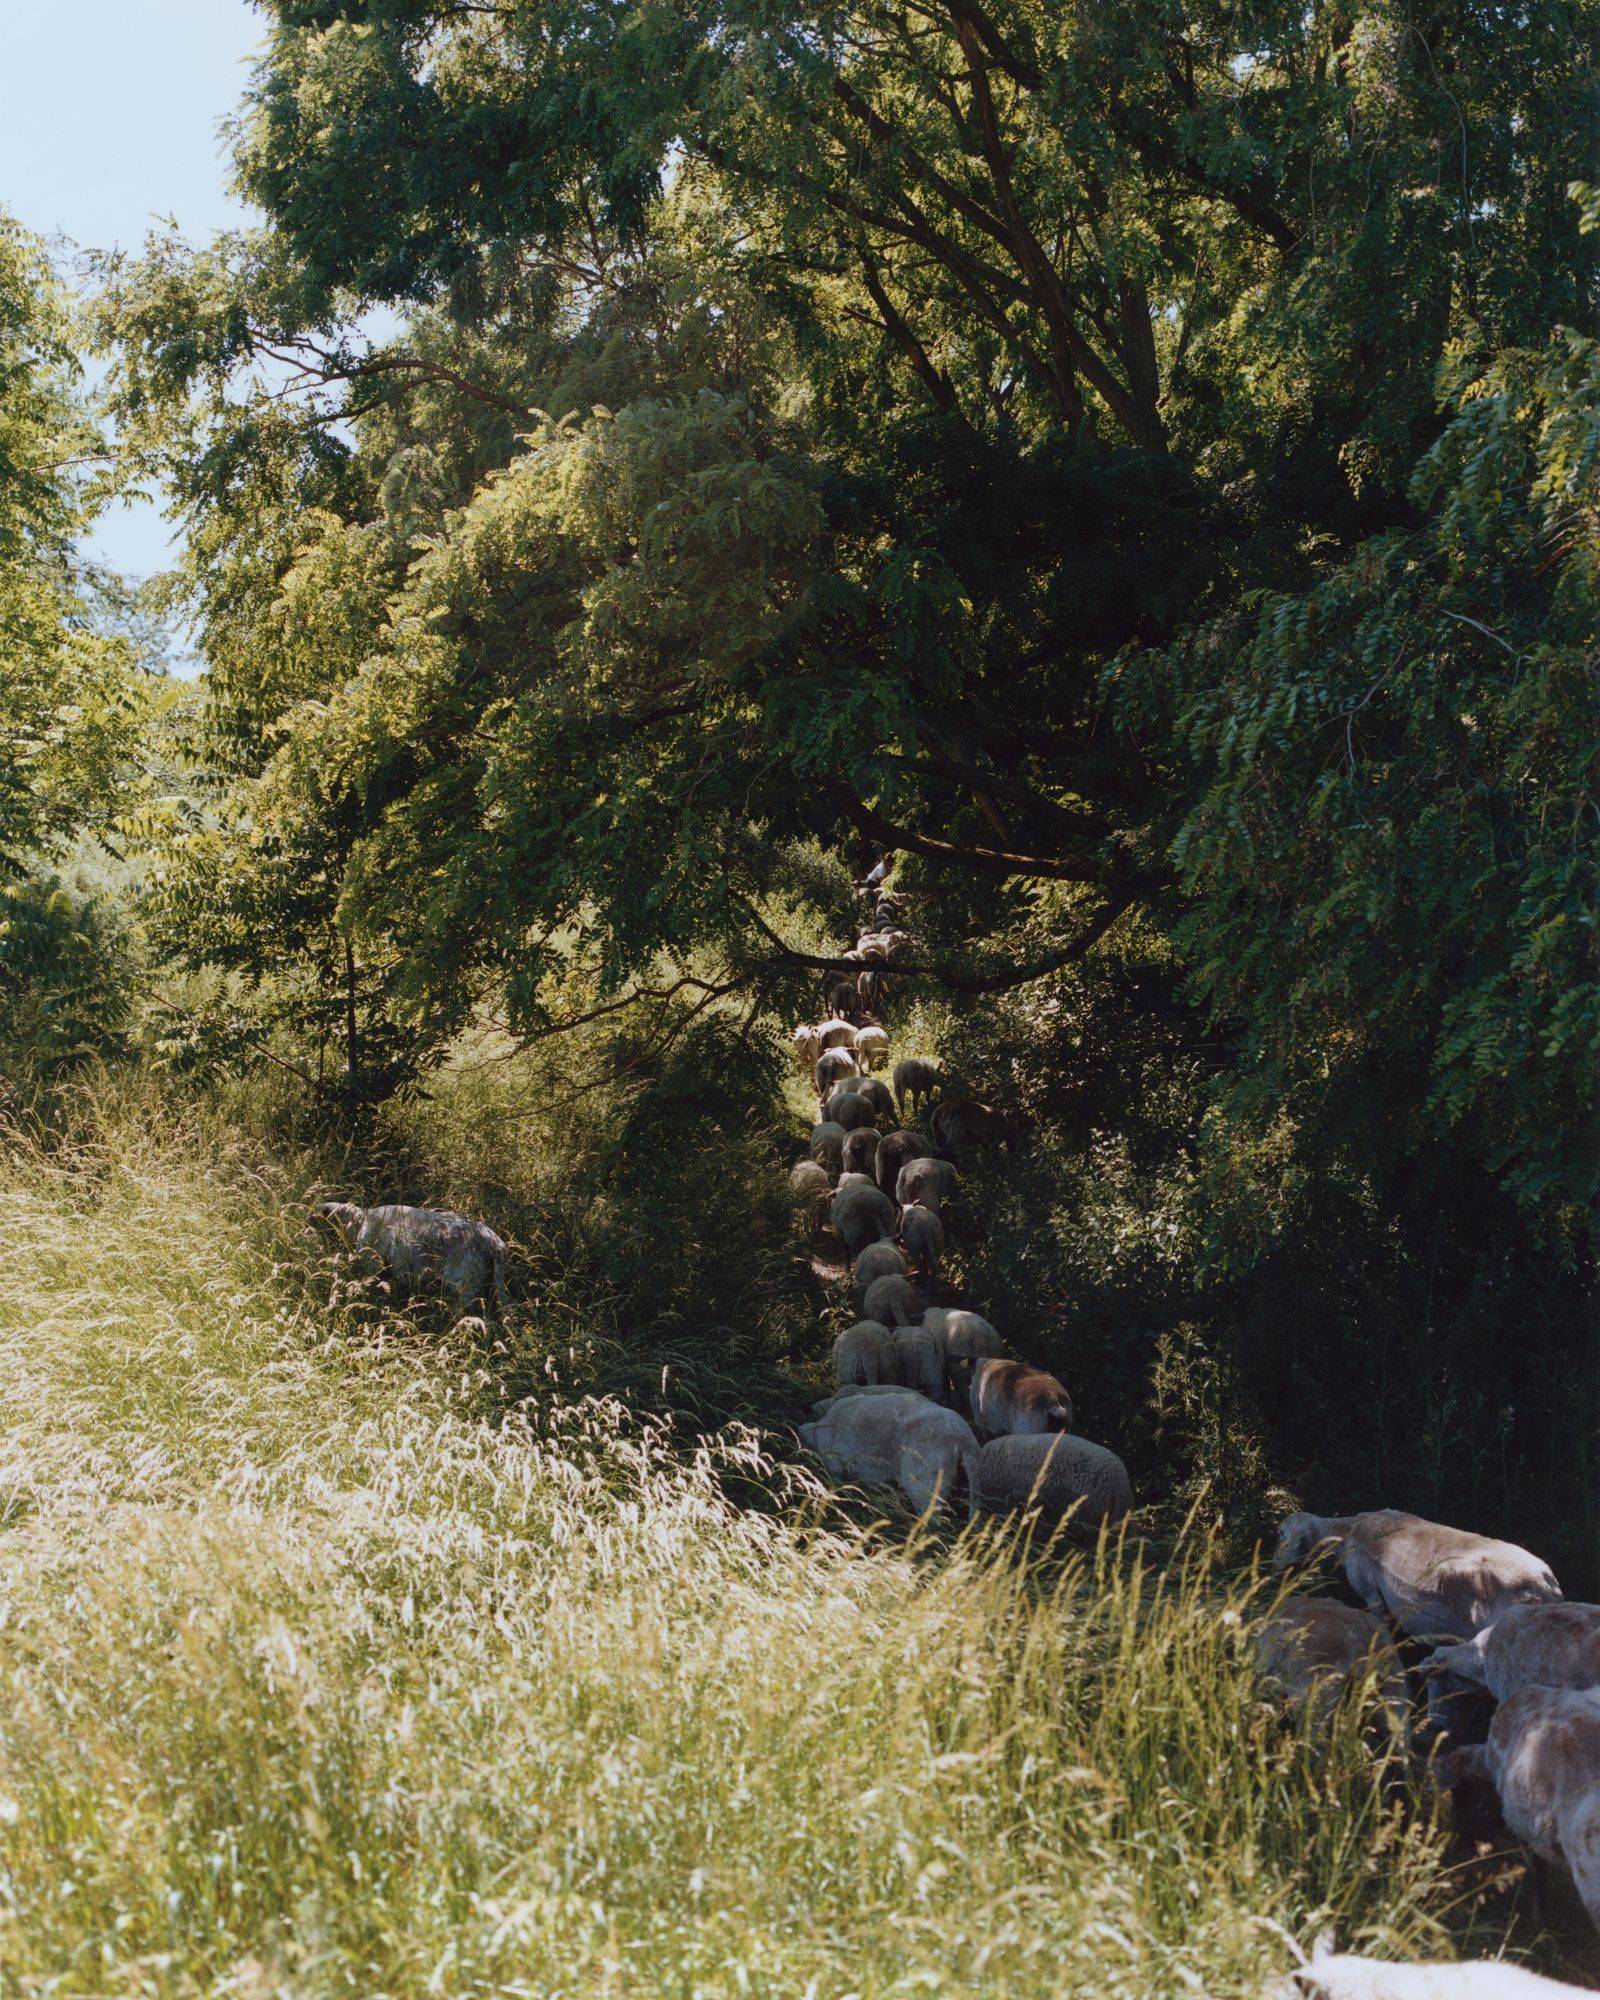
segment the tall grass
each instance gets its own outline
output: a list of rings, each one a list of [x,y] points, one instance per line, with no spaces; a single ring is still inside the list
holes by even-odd
[[[948,1542],[903,1520],[859,1528],[746,1430],[693,1442],[604,1398],[562,1399],[560,1326],[548,1331],[549,1389],[513,1405],[493,1356],[469,1337],[353,1316],[299,1222],[300,1166],[271,1169],[201,1113],[146,1106],[50,1157],[13,1144],[0,1182],[0,1992],[107,1993],[866,1996],[1251,1994],[1321,1927],[1401,1955],[1437,1945],[1458,1890],[1427,1821],[1388,1802],[1392,1777],[1350,1713],[1316,1737],[1289,1727],[1247,1671],[1257,1585],[1219,1583],[1198,1545],[1159,1568],[1116,1548],[1039,1556],[997,1530]]]

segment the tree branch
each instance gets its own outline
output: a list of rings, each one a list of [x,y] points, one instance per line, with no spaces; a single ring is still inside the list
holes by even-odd
[[[1106,872],[1081,862],[953,843],[910,832],[893,824],[835,780],[818,776],[816,785],[858,828],[885,847],[920,854],[928,858],[989,873],[1101,884]]]

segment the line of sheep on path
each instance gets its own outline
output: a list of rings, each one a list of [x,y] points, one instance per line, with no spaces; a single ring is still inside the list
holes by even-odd
[[[818,1225],[825,1210],[848,1256],[862,1316],[834,1342],[835,1390],[798,1434],[835,1477],[863,1485],[897,1485],[916,1507],[948,1506],[964,1493],[968,1509],[1038,1507],[1045,1516],[1115,1524],[1134,1504],[1125,1466],[1110,1450],[1071,1435],[1072,1399],[1054,1374],[1006,1356],[998,1331],[975,1311],[932,1302],[945,1254],[944,1211],[960,1197],[959,1159],[974,1146],[1010,1146],[1014,1133],[1006,1113],[972,1099],[943,1097],[940,1072],[920,1059],[895,1064],[890,1091],[875,1072],[889,1061],[889,1035],[875,1017],[896,951],[907,940],[894,899],[879,895],[874,922],[846,956],[863,960],[863,974],[828,988],[829,1019],[794,1030],[795,1057],[816,1085],[820,1118],[790,1179],[797,1206]],[[1366,1679],[1408,1742],[1433,1738],[1432,1783],[1454,1791],[1465,1819],[1470,1778],[1491,1784],[1507,1829],[1530,1852],[1541,1902],[1545,1863],[1565,1865],[1592,1920],[1600,1928],[1600,1605],[1566,1604],[1550,1567],[1526,1550],[1391,1509],[1337,1519],[1295,1513],[1282,1522],[1273,1563],[1286,1571],[1316,1559],[1337,1563],[1364,1609],[1327,1595],[1290,1595],[1269,1612],[1256,1635],[1257,1665],[1297,1706],[1325,1716],[1351,1679]],[[1400,1965],[1320,1950],[1282,1989],[1327,2000],[1504,2000],[1580,1991],[1503,1964]],[[1411,1685],[1394,1640],[1432,1647],[1420,1666],[1429,1726],[1413,1737]],[[1483,1744],[1458,1741],[1474,1731],[1474,1696],[1498,1703]],[[905,1121],[936,1097],[925,1133]]]

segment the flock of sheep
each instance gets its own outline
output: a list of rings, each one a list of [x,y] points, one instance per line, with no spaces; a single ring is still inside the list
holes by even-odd
[[[862,969],[828,991],[829,1019],[795,1031],[796,1057],[816,1082],[820,1117],[790,1177],[797,1207],[815,1228],[825,1212],[849,1256],[862,1314],[834,1343],[835,1388],[799,1435],[836,1477],[863,1485],[897,1484],[916,1506],[1037,1507],[1047,1516],[1116,1523],[1133,1507],[1128,1475],[1115,1453],[1072,1435],[1072,1399],[1055,1375],[1007,1356],[995,1327],[974,1311],[934,1302],[946,1249],[945,1217],[960,1200],[961,1163],[975,1147],[1011,1146],[1013,1123],[998,1108],[944,1094],[940,1073],[926,1061],[899,1061],[884,1084],[890,1037],[875,1017],[904,933],[894,897],[873,890],[874,920],[848,955]],[[1600,1926],[1600,1606],[1566,1603],[1549,1566],[1524,1549],[1388,1509],[1338,1519],[1297,1513],[1282,1523],[1274,1562],[1285,1570],[1316,1560],[1338,1565],[1359,1606],[1330,1596],[1289,1595],[1265,1617],[1256,1640],[1259,1665],[1297,1703],[1321,1715],[1353,1678],[1371,1687],[1439,1785],[1451,1788],[1465,1820],[1474,1787],[1492,1786],[1506,1827],[1532,1853],[1540,1896],[1544,1863],[1564,1866],[1596,1926]],[[462,1309],[505,1310],[505,1244],[491,1228],[448,1210],[326,1202],[318,1213],[370,1270],[386,1274],[395,1297],[441,1290]],[[1405,1966],[1320,1950],[1284,1990],[1334,2000],[1525,2000],[1578,1990],[1502,1964]],[[1397,1640],[1409,1650],[1427,1716],[1417,1717]],[[901,1121],[923,1111],[926,1132]]]
[[[817,1227],[825,1210],[847,1254],[862,1316],[834,1342],[835,1389],[799,1435],[834,1476],[864,1485],[897,1484],[916,1506],[1037,1507],[1046,1515],[1116,1523],[1133,1506],[1127,1471],[1111,1451],[1071,1435],[1072,1399],[1056,1376],[1006,1356],[997,1330],[976,1312],[927,1302],[945,1256],[944,1212],[959,1196],[961,1158],[974,1146],[1010,1146],[1013,1124],[1002,1111],[969,1098],[939,1098],[921,1131],[901,1121],[942,1092],[940,1073],[922,1060],[896,1063],[890,1090],[875,1073],[889,1061],[889,1035],[875,1017],[896,952],[907,940],[896,899],[863,885],[876,898],[873,922],[847,954],[863,971],[828,989],[829,1019],[794,1030],[795,1057],[816,1083],[820,1119],[790,1177],[798,1209]],[[1281,1524],[1274,1565],[1284,1571],[1317,1560],[1337,1565],[1361,1607],[1327,1595],[1289,1595],[1264,1618],[1256,1643],[1259,1665],[1296,1703],[1323,1714],[1354,1677],[1372,1687],[1437,1784],[1454,1791],[1463,1822],[1472,1812],[1470,1781],[1488,1781],[1508,1831],[1531,1853],[1541,1902],[1545,1863],[1563,1865],[1600,1928],[1600,1605],[1567,1604],[1548,1565],[1522,1548],[1388,1509],[1340,1518],[1295,1513]],[[1334,2000],[1521,2000],[1578,1990],[1504,1964],[1402,1965],[1320,1950],[1284,1990]],[[1417,1718],[1396,1638],[1407,1647],[1426,1697],[1426,1719]],[[1482,1742],[1483,1709],[1496,1704]]]

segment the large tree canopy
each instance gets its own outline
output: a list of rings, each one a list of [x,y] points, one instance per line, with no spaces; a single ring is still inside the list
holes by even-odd
[[[237,778],[227,808],[173,842],[161,890],[189,949],[264,977],[308,965],[353,1037],[358,999],[414,1061],[493,989],[525,1031],[558,1017],[576,965],[607,995],[673,961],[713,988],[761,993],[795,968],[796,838],[908,851],[939,878],[936,969],[971,986],[1059,963],[1135,905],[1179,932],[1201,994],[1236,1028],[1247,996],[1279,995],[1329,907],[1359,909],[1380,934],[1447,906],[1436,977],[1397,985],[1380,944],[1329,965],[1339,1007],[1281,1009],[1295,1036],[1385,1020],[1459,1115],[1504,1087],[1437,992],[1459,969],[1517,1019],[1504,1046],[1548,1047],[1522,964],[1552,811],[1587,831],[1587,766],[1558,753],[1536,800],[1518,759],[1547,726],[1475,693],[1486,638],[1439,648],[1441,627],[1582,660],[1594,605],[1564,565],[1547,570],[1470,496],[1492,459],[1507,492],[1535,493],[1521,462],[1593,406],[1593,374],[1544,344],[1596,332],[1593,245],[1568,187],[1588,165],[1593,5],[1171,9],[1163,4],[837,6],[281,4],[236,140],[240,179],[266,226],[197,252],[169,241],[107,271],[103,332],[121,346],[116,408],[133,460],[168,479],[191,535],[177,591],[199,615],[211,671],[206,750]],[[1481,806],[1498,889],[1474,894],[1485,864],[1402,790],[1397,849],[1345,839],[1349,905],[1328,905],[1328,815],[1298,809],[1347,686],[1389,637],[1389,617],[1469,726],[1385,694],[1393,769],[1438,771]],[[1465,438],[1512,379],[1544,381],[1544,416]],[[1592,466],[1578,453],[1562,533],[1587,548]],[[1029,919],[1016,893],[1028,881],[1062,885]],[[1276,921],[1289,885],[1323,916]],[[1479,1136],[1505,1162],[1508,1109]]]

